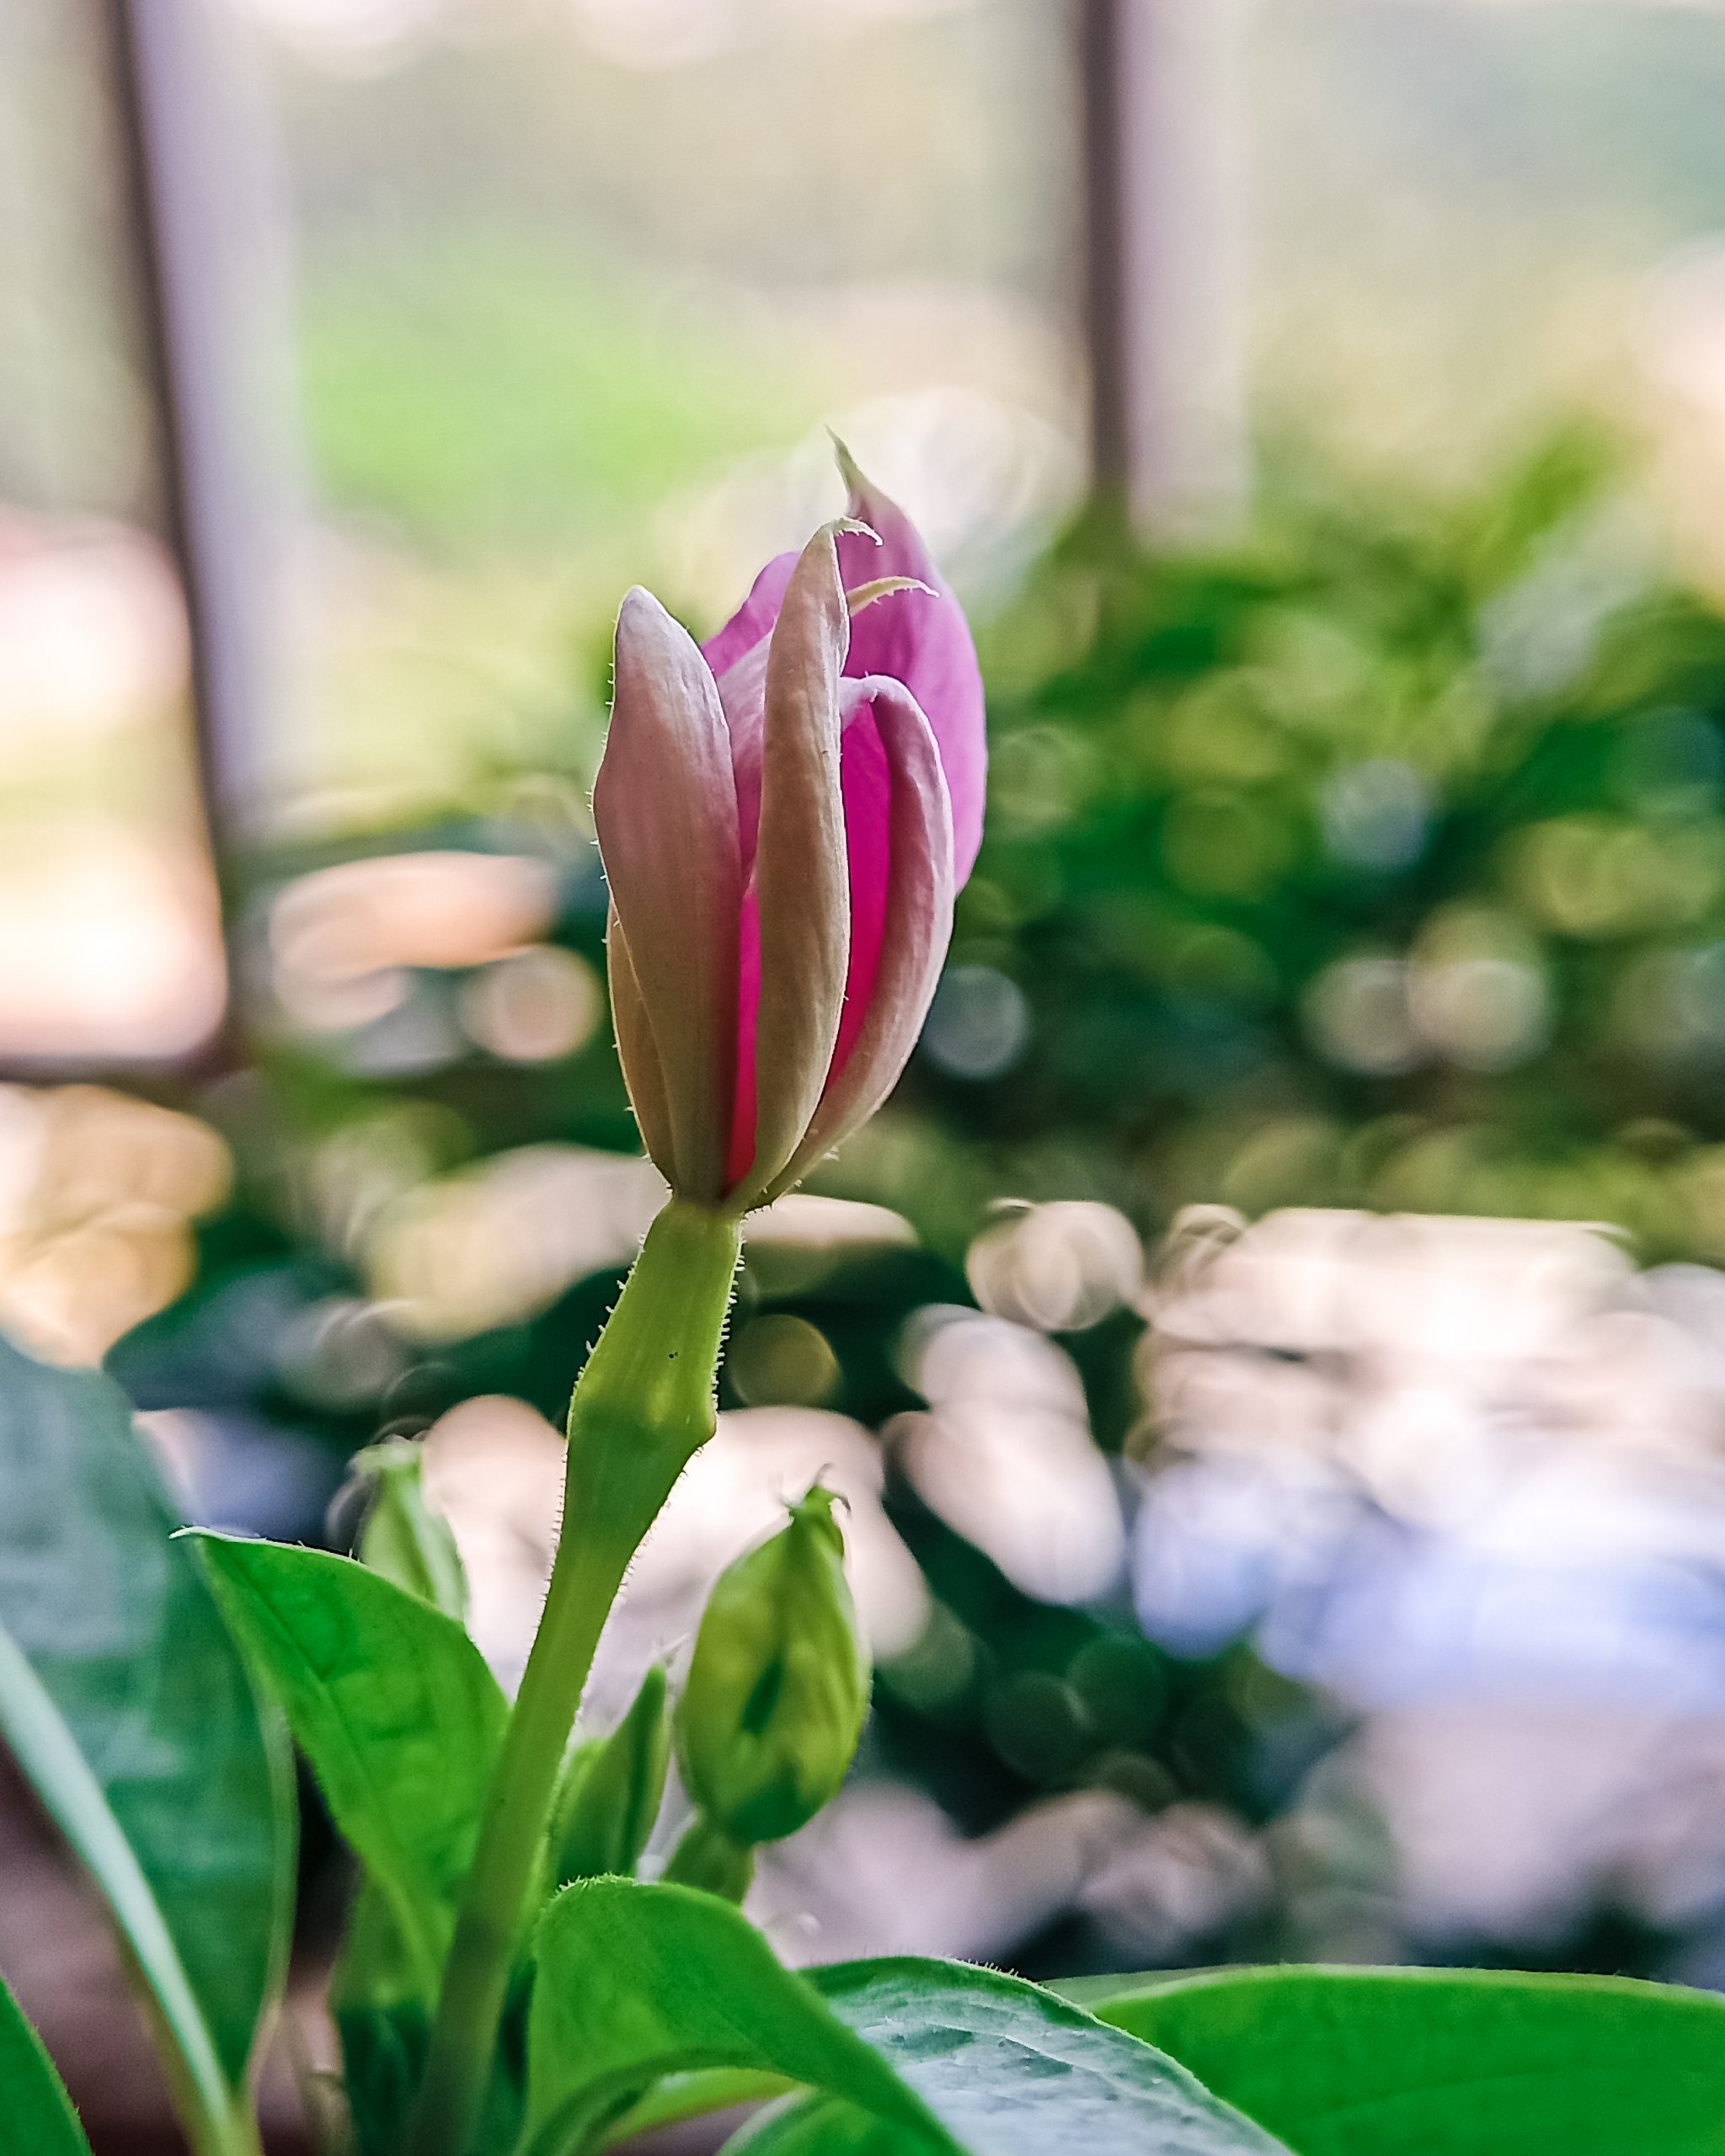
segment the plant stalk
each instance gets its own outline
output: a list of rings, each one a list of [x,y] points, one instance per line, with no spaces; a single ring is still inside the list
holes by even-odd
[[[735,1217],[675,1199],[659,1215],[572,1396],[563,1518],[547,1597],[488,1797],[437,2003],[425,2074],[407,2146],[411,2156],[466,2156],[485,2100],[502,2012],[567,1745],[600,1636],[629,1563],[688,1460],[715,1429],[714,1374],[741,1245]]]

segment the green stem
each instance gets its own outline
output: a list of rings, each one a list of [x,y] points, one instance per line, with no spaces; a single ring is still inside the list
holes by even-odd
[[[655,1219],[618,1302],[575,1388],[569,1411],[569,1454],[563,1524],[546,1601],[489,1791],[438,2001],[428,2062],[408,2146],[413,2156],[465,2156],[484,2103],[504,2003],[567,1744],[600,1636],[629,1563],[688,1460],[715,1428],[714,1374],[740,1247],[735,1218],[674,1199]]]

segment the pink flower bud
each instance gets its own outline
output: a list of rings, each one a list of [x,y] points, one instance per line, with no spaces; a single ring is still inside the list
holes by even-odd
[[[617,627],[614,707],[593,804],[611,901],[607,945],[618,1048],[646,1146],[679,1197],[740,1211],[768,1202],[871,1115],[897,1081],[925,1019],[950,938],[953,894],[968,875],[980,841],[985,767],[982,686],[967,622],[906,516],[866,482],[841,449],[851,516],[766,565],[736,616],[702,648],[642,590],[626,597]]]

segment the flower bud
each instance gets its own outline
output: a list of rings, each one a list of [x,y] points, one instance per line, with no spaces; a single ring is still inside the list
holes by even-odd
[[[715,1583],[702,1621],[676,1721],[679,1764],[686,1789],[702,1817],[733,1842],[745,1847],[787,1837],[804,1825],[838,1791],[865,1720],[871,1679],[867,1654],[860,1645],[831,1493],[817,1485],[792,1511],[784,1528],[732,1564]]]
[[[579,1879],[606,1876],[633,1876],[658,1815],[667,1771],[670,1746],[665,1670],[657,1664],[649,1669],[626,1716],[607,1737],[581,1745],[569,1759],[554,1812],[548,1844],[553,1886],[558,1889]]]
[[[393,1437],[365,1449],[350,1460],[348,1479],[329,1508],[332,1539],[350,1545],[359,1561],[459,1621],[466,1615],[466,1580],[453,1536],[446,1521],[426,1505],[422,1486],[423,1445],[406,1438]]]
[[[608,979],[619,1053],[644,1143],[678,1197],[740,1214],[771,1202],[871,1116],[897,1081],[922,1027],[948,951],[955,893],[969,874],[980,835],[986,755],[981,677],[964,616],[907,517],[841,453],[850,513],[823,527],[802,552],[767,563],[737,614],[702,648],[640,589],[625,598],[616,628],[613,708],[592,805],[608,890]]]

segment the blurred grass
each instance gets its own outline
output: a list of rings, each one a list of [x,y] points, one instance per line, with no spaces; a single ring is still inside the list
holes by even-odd
[[[521,545],[602,537],[622,519],[633,525],[668,496],[714,478],[741,454],[793,440],[820,418],[829,385],[814,354],[801,349],[761,308],[594,253],[581,254],[517,232],[478,229],[434,232],[318,264],[305,290],[302,364],[310,449],[326,496],[335,510],[397,525],[417,541],[482,554],[502,541]]]

